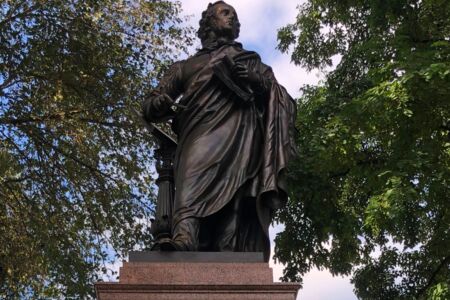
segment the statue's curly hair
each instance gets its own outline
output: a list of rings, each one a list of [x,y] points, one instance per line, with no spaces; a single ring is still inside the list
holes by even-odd
[[[199,28],[197,32],[197,35],[200,39],[202,43],[207,39],[208,35],[208,33],[212,30],[211,25],[211,18],[212,18],[214,14],[214,10],[213,9],[215,5],[219,4],[223,4],[230,5],[222,1],[217,1],[213,3],[209,3],[208,6],[206,10],[202,12],[202,17],[200,21],[199,22]],[[236,14],[236,20],[235,18],[236,26],[235,32],[233,32],[233,37],[234,39],[238,38],[240,30],[240,23],[238,19],[238,16]]]

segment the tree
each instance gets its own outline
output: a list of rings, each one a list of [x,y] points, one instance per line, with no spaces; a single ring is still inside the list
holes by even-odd
[[[30,298],[67,297],[83,298],[93,294],[92,283],[98,280],[108,264],[119,258],[132,248],[149,246],[151,242],[147,221],[152,213],[151,163],[150,156],[153,143],[132,113],[132,108],[139,108],[141,101],[154,85],[158,76],[174,58],[191,44],[191,29],[182,27],[180,15],[180,3],[168,1],[132,0],[69,1],[49,0],[9,1],[0,3],[0,246],[0,298]]]
[[[292,62],[310,69],[330,66],[334,56],[340,57],[341,61],[319,86],[305,86],[298,104],[299,156],[291,167],[290,178],[291,186],[290,205],[278,214],[277,221],[285,224],[285,231],[276,237],[276,259],[285,264],[284,280],[299,280],[312,267],[327,268],[334,274],[351,274],[357,296],[363,299],[442,299],[450,297],[450,141],[450,2],[445,0],[349,1],[311,0],[300,6],[296,22],[280,29],[278,35],[280,49],[284,52],[292,51]]]

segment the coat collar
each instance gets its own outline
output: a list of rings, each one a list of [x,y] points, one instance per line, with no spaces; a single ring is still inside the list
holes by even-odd
[[[242,49],[242,44],[238,42],[234,41],[223,40],[219,39],[214,39],[216,40],[207,40],[202,43],[202,48],[198,51],[196,55],[207,53],[211,52],[223,46],[227,45],[237,47]]]

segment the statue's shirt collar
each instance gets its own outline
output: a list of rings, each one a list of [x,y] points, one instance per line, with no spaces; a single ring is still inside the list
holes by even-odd
[[[199,50],[196,55],[198,55],[210,52],[215,50],[223,46],[227,45],[237,47],[242,49],[242,44],[238,42],[234,41],[215,39],[217,40],[210,40],[204,41],[202,45],[202,49]]]

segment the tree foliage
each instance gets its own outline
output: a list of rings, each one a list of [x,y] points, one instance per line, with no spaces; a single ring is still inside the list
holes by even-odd
[[[341,61],[319,86],[304,87],[298,110],[299,146],[300,152],[291,169],[291,201],[287,208],[278,215],[278,221],[283,222],[287,229],[277,237],[276,258],[287,265],[283,278],[296,281],[312,267],[327,268],[334,274],[352,274],[357,296],[362,299],[448,299],[450,282],[450,115],[450,2],[445,0],[348,1],[310,0],[300,7],[296,22],[279,30],[279,48],[283,51],[292,51],[292,62],[311,69],[330,65],[334,56],[340,57]]]
[[[148,135],[133,116],[132,111],[155,83],[158,74],[191,43],[191,29],[182,27],[180,16],[180,3],[169,1],[129,0],[62,1],[58,0],[7,0],[0,3],[0,298],[31,298],[70,297],[83,298],[93,294],[92,282],[96,281],[109,263],[137,245],[149,245],[150,239],[147,223],[152,208],[151,172],[149,155],[152,145]],[[113,257],[108,247],[115,249],[117,257]]]

